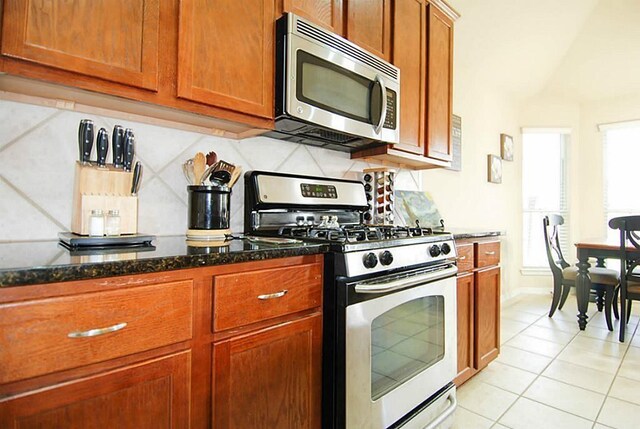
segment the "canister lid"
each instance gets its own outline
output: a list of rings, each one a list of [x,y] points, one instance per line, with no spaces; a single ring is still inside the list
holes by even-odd
[[[191,192],[214,193],[230,193],[231,191],[229,187],[225,185],[190,185],[186,188]]]

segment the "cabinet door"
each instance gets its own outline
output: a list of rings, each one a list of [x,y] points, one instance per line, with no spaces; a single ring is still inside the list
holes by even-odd
[[[500,345],[500,267],[493,267],[475,272],[475,342],[474,346],[475,352],[475,366],[478,370],[483,368],[490,362],[498,356]]]
[[[191,361],[190,351],[183,352],[70,382],[38,390],[0,403],[0,427],[6,428],[37,429],[49,428],[86,429],[116,428],[125,429],[189,428],[190,371]]]
[[[288,322],[253,333],[214,344],[213,415],[213,427],[223,429],[229,428],[300,429],[321,427],[321,383],[322,315],[316,314],[292,322]]]
[[[391,59],[390,51],[391,47],[391,0],[347,0],[347,13],[346,38],[372,53],[388,61],[392,60]]]
[[[4,7],[2,38],[2,54],[65,70],[154,91],[158,89],[159,25],[159,0],[73,0],[61,1],[39,0],[5,0]]]
[[[451,121],[452,109],[453,23],[447,16],[433,5],[428,5],[428,41],[427,66],[428,70],[427,85],[427,127],[426,131],[427,143],[426,156],[449,162],[452,158]]]
[[[342,0],[283,0],[283,8],[282,12],[291,12],[316,24],[324,27],[336,34],[343,35],[343,4]]]
[[[393,49],[393,62],[400,70],[400,143],[395,145],[395,148],[414,153],[424,155],[425,94],[426,38],[426,12],[424,0],[395,0],[394,14]]]
[[[472,376],[475,372],[474,367],[474,356],[473,352],[474,340],[474,273],[467,273],[458,276],[457,281],[457,353],[458,358],[457,365],[457,376],[454,381],[459,386]]]
[[[185,99],[267,118],[273,118],[273,98],[274,76],[273,62],[274,52],[274,2],[270,0],[181,0],[180,5],[178,68],[178,96]]]

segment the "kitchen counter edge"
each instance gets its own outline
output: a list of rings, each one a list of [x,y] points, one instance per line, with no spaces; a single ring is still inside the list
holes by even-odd
[[[460,229],[462,230],[453,230],[452,233],[454,237],[454,240],[472,239],[481,238],[485,238],[498,237],[506,235],[506,231],[494,230],[489,230],[467,231]]]

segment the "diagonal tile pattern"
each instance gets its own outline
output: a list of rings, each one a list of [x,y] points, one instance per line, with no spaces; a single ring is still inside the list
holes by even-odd
[[[611,428],[618,429],[636,428],[640,419],[640,333],[636,308],[628,326],[629,336],[623,344],[617,341],[619,321],[615,321],[614,332],[609,332],[605,327],[603,314],[596,311],[592,303],[589,309],[589,324],[585,331],[579,331],[575,315],[575,297],[570,297],[563,310],[557,311],[551,319],[546,316],[551,297],[544,295],[528,295],[503,308],[501,322],[503,335],[507,326],[508,337],[503,336],[500,356],[485,369],[458,389],[458,407],[453,428],[458,429],[489,427],[519,429]]]
[[[27,104],[0,99],[0,120],[3,124],[0,140],[0,242],[56,239],[58,232],[70,229],[74,164],[78,156],[77,131],[80,118],[92,118],[97,129],[104,127],[111,133],[113,125],[118,124],[133,129],[136,135],[136,156],[145,169],[139,195],[139,231],[161,236],[183,234],[186,228],[187,192],[181,164],[198,151],[207,152],[214,150],[219,158],[240,166],[245,170],[263,170],[354,179],[359,179],[363,169],[376,167],[365,162],[350,159],[349,154],[285,142],[264,137],[256,137],[238,141],[193,132]],[[244,182],[242,176],[233,189],[231,199],[232,231],[243,232]],[[419,172],[400,170],[398,174],[398,189],[421,190],[421,177]]]

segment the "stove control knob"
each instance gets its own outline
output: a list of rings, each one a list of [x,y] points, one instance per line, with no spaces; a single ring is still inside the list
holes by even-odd
[[[370,269],[375,267],[378,263],[378,259],[375,254],[371,252],[366,254],[363,258],[363,263],[365,267]]]
[[[440,255],[441,251],[440,247],[438,245],[434,245],[429,248],[429,252],[432,257],[436,257]]]
[[[379,256],[380,263],[383,265],[390,265],[393,261],[393,256],[389,250],[382,252]]]
[[[451,249],[450,245],[447,243],[443,243],[441,247],[442,253],[442,254],[446,255],[450,253]]]

